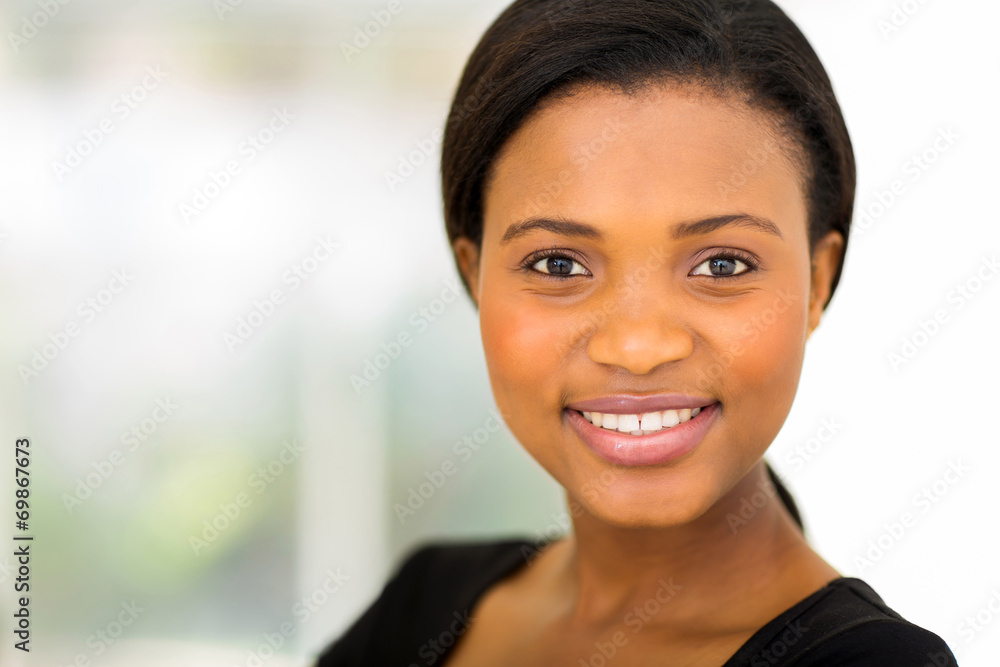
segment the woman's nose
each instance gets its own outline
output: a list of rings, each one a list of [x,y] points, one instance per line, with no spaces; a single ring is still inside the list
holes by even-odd
[[[611,300],[605,310],[606,316],[599,318],[587,344],[587,351],[590,358],[597,363],[621,367],[637,375],[645,375],[661,364],[686,358],[692,354],[694,342],[677,299],[671,299],[663,290],[643,289],[625,297],[621,293],[607,297]]]

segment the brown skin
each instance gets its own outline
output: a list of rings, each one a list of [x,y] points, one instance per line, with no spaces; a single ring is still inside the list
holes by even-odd
[[[565,488],[574,531],[490,590],[477,603],[471,628],[448,657],[447,666],[580,664],[621,631],[623,665],[661,664],[665,653],[674,665],[720,666],[762,625],[840,575],[810,548],[778,499],[773,496],[744,523],[735,523],[744,502],[767,487],[762,458],[791,409],[799,381],[806,341],[819,322],[843,248],[843,237],[832,231],[809,252],[803,178],[791,144],[775,133],[766,116],[693,87],[658,86],[632,97],[595,86],[543,105],[505,145],[485,192],[482,252],[469,239],[459,238],[453,247],[478,309],[485,355],[494,396],[509,428],[526,450]],[[589,450],[564,417],[567,403],[612,394],[654,394],[664,391],[691,394],[721,403],[717,419],[696,449],[665,464],[629,467],[612,464]],[[778,227],[782,238],[745,226],[728,225],[707,233],[676,239],[669,233],[680,223],[737,213],[767,218]],[[602,240],[535,230],[502,244],[501,238],[512,223],[540,217],[584,222],[600,231]],[[737,277],[720,278],[706,261],[731,248],[748,253],[760,264],[729,263]],[[540,249],[557,247],[573,276],[543,275],[553,264],[542,257],[527,269],[518,265]],[[675,595],[639,623],[633,609],[664,595],[660,579],[676,584]]]

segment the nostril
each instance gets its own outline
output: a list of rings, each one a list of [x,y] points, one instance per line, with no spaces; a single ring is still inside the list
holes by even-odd
[[[608,314],[602,325],[593,327],[586,345],[587,356],[597,364],[625,369],[633,375],[642,376],[650,374],[661,365],[689,358],[694,352],[694,341],[690,332],[683,327],[666,325],[661,321],[643,321],[633,318],[616,320],[615,314]]]

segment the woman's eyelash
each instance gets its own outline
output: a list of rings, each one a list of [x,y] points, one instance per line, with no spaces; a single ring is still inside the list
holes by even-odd
[[[704,264],[709,261],[720,259],[737,260],[742,262],[747,266],[747,270],[738,273],[727,275],[713,275],[707,276],[716,279],[735,279],[757,271],[760,267],[760,262],[753,256],[745,252],[734,249],[729,249],[713,254],[698,264],[695,268]]]
[[[545,277],[559,280],[573,276],[582,275],[577,273],[573,274],[557,274],[547,273],[535,270],[533,266],[542,260],[555,257],[565,259],[578,264],[589,272],[580,260],[567,253],[568,251],[555,247],[540,250],[526,258],[520,265],[524,269]]]
[[[581,261],[569,254],[564,250],[557,247],[553,247],[540,250],[534,253],[521,262],[521,268],[539,275],[558,280],[582,274],[577,273],[569,274],[555,274],[538,271],[533,268],[539,261],[554,257],[563,259],[583,265]],[[700,262],[695,268],[704,264],[709,261],[719,259],[737,260],[744,263],[748,269],[739,273],[727,275],[713,275],[707,276],[716,279],[735,279],[759,270],[760,262],[753,256],[746,252],[734,249],[729,249],[715,253]]]

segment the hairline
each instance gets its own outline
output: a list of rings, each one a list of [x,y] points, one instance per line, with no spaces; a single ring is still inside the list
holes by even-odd
[[[703,98],[707,97],[725,104],[743,118],[752,120],[764,133],[767,141],[779,146],[784,165],[795,179],[807,211],[807,237],[811,238],[812,227],[815,223],[812,196],[816,177],[811,153],[803,136],[792,127],[786,115],[769,107],[766,103],[755,102],[748,85],[717,77],[665,73],[652,77],[647,77],[627,83],[582,78],[559,85],[539,98],[495,151],[486,167],[478,186],[480,202],[478,240],[472,239],[480,249],[484,238],[486,202],[489,191],[496,177],[497,166],[508,152],[516,135],[544,111],[566,99],[586,91],[599,90],[631,97],[635,97],[667,88],[689,96]],[[812,257],[813,247],[810,241],[808,250]]]

